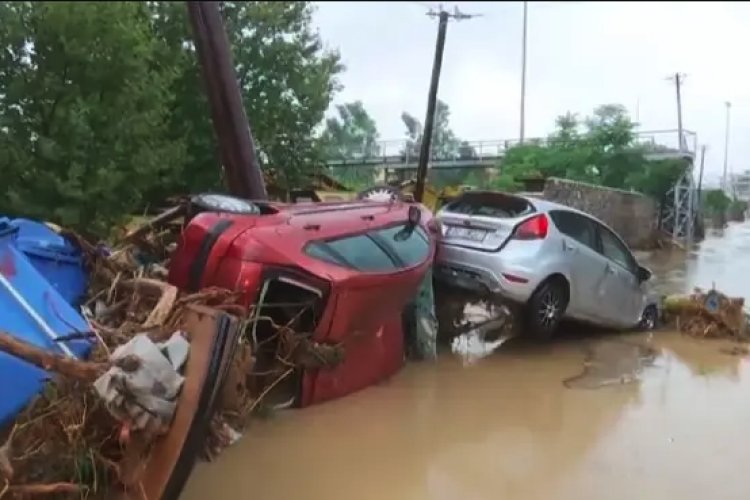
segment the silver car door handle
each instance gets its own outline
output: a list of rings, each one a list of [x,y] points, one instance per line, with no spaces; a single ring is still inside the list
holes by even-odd
[[[616,273],[615,269],[610,265],[608,264],[606,267],[606,271],[608,274],[615,275]]]

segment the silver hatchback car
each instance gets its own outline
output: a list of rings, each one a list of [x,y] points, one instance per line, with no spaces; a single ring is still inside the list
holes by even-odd
[[[616,233],[596,218],[566,206],[538,199],[496,192],[469,191],[443,207],[436,216],[440,227],[435,268],[436,279],[457,287],[500,296],[523,306],[528,327],[536,337],[546,338],[552,335],[563,318],[569,318],[606,327],[625,329],[637,327],[654,328],[659,314],[657,296],[650,292],[647,282],[652,272],[638,264],[628,247]]]

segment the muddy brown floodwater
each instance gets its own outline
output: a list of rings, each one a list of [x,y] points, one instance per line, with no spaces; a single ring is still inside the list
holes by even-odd
[[[542,347],[515,340],[493,344],[493,353],[470,362],[447,352],[434,364],[411,364],[386,383],[368,389],[347,398],[300,411],[289,410],[253,424],[245,437],[213,463],[196,466],[183,499],[321,500],[456,500],[672,500],[747,500],[750,496],[750,441],[746,435],[750,422],[750,364],[747,359],[721,353],[724,342],[691,340],[676,333],[632,334],[593,333],[570,328],[556,340]],[[694,286],[716,286],[731,295],[750,297],[750,224],[740,224],[708,235],[706,242],[687,256],[661,254],[641,257],[658,274],[654,284],[662,291],[688,291]]]

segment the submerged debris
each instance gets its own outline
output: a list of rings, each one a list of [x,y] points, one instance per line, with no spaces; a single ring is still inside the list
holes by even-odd
[[[714,289],[705,292],[697,287],[691,295],[683,296],[670,296],[665,298],[663,305],[665,320],[672,323],[683,333],[694,337],[705,338],[721,338],[737,340],[749,340],[747,329],[747,315],[744,309],[744,298],[730,298]]]

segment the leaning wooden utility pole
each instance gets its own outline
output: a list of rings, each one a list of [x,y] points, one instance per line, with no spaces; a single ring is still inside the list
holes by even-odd
[[[438,13],[431,10],[426,14],[431,17],[438,17],[439,21],[437,39],[428,98],[427,108],[418,164],[416,183],[414,193],[414,199],[418,202],[422,202],[430,155],[438,90],[448,22],[449,18],[457,20],[469,19],[477,16],[460,13],[457,6],[452,14],[441,9]]]
[[[213,123],[218,142],[225,174],[226,187],[231,195],[247,199],[258,200],[267,199],[264,181],[258,160],[248,120],[245,111],[226,32],[219,8],[218,2],[186,2],[193,31],[193,36],[200,67],[204,81]]]

